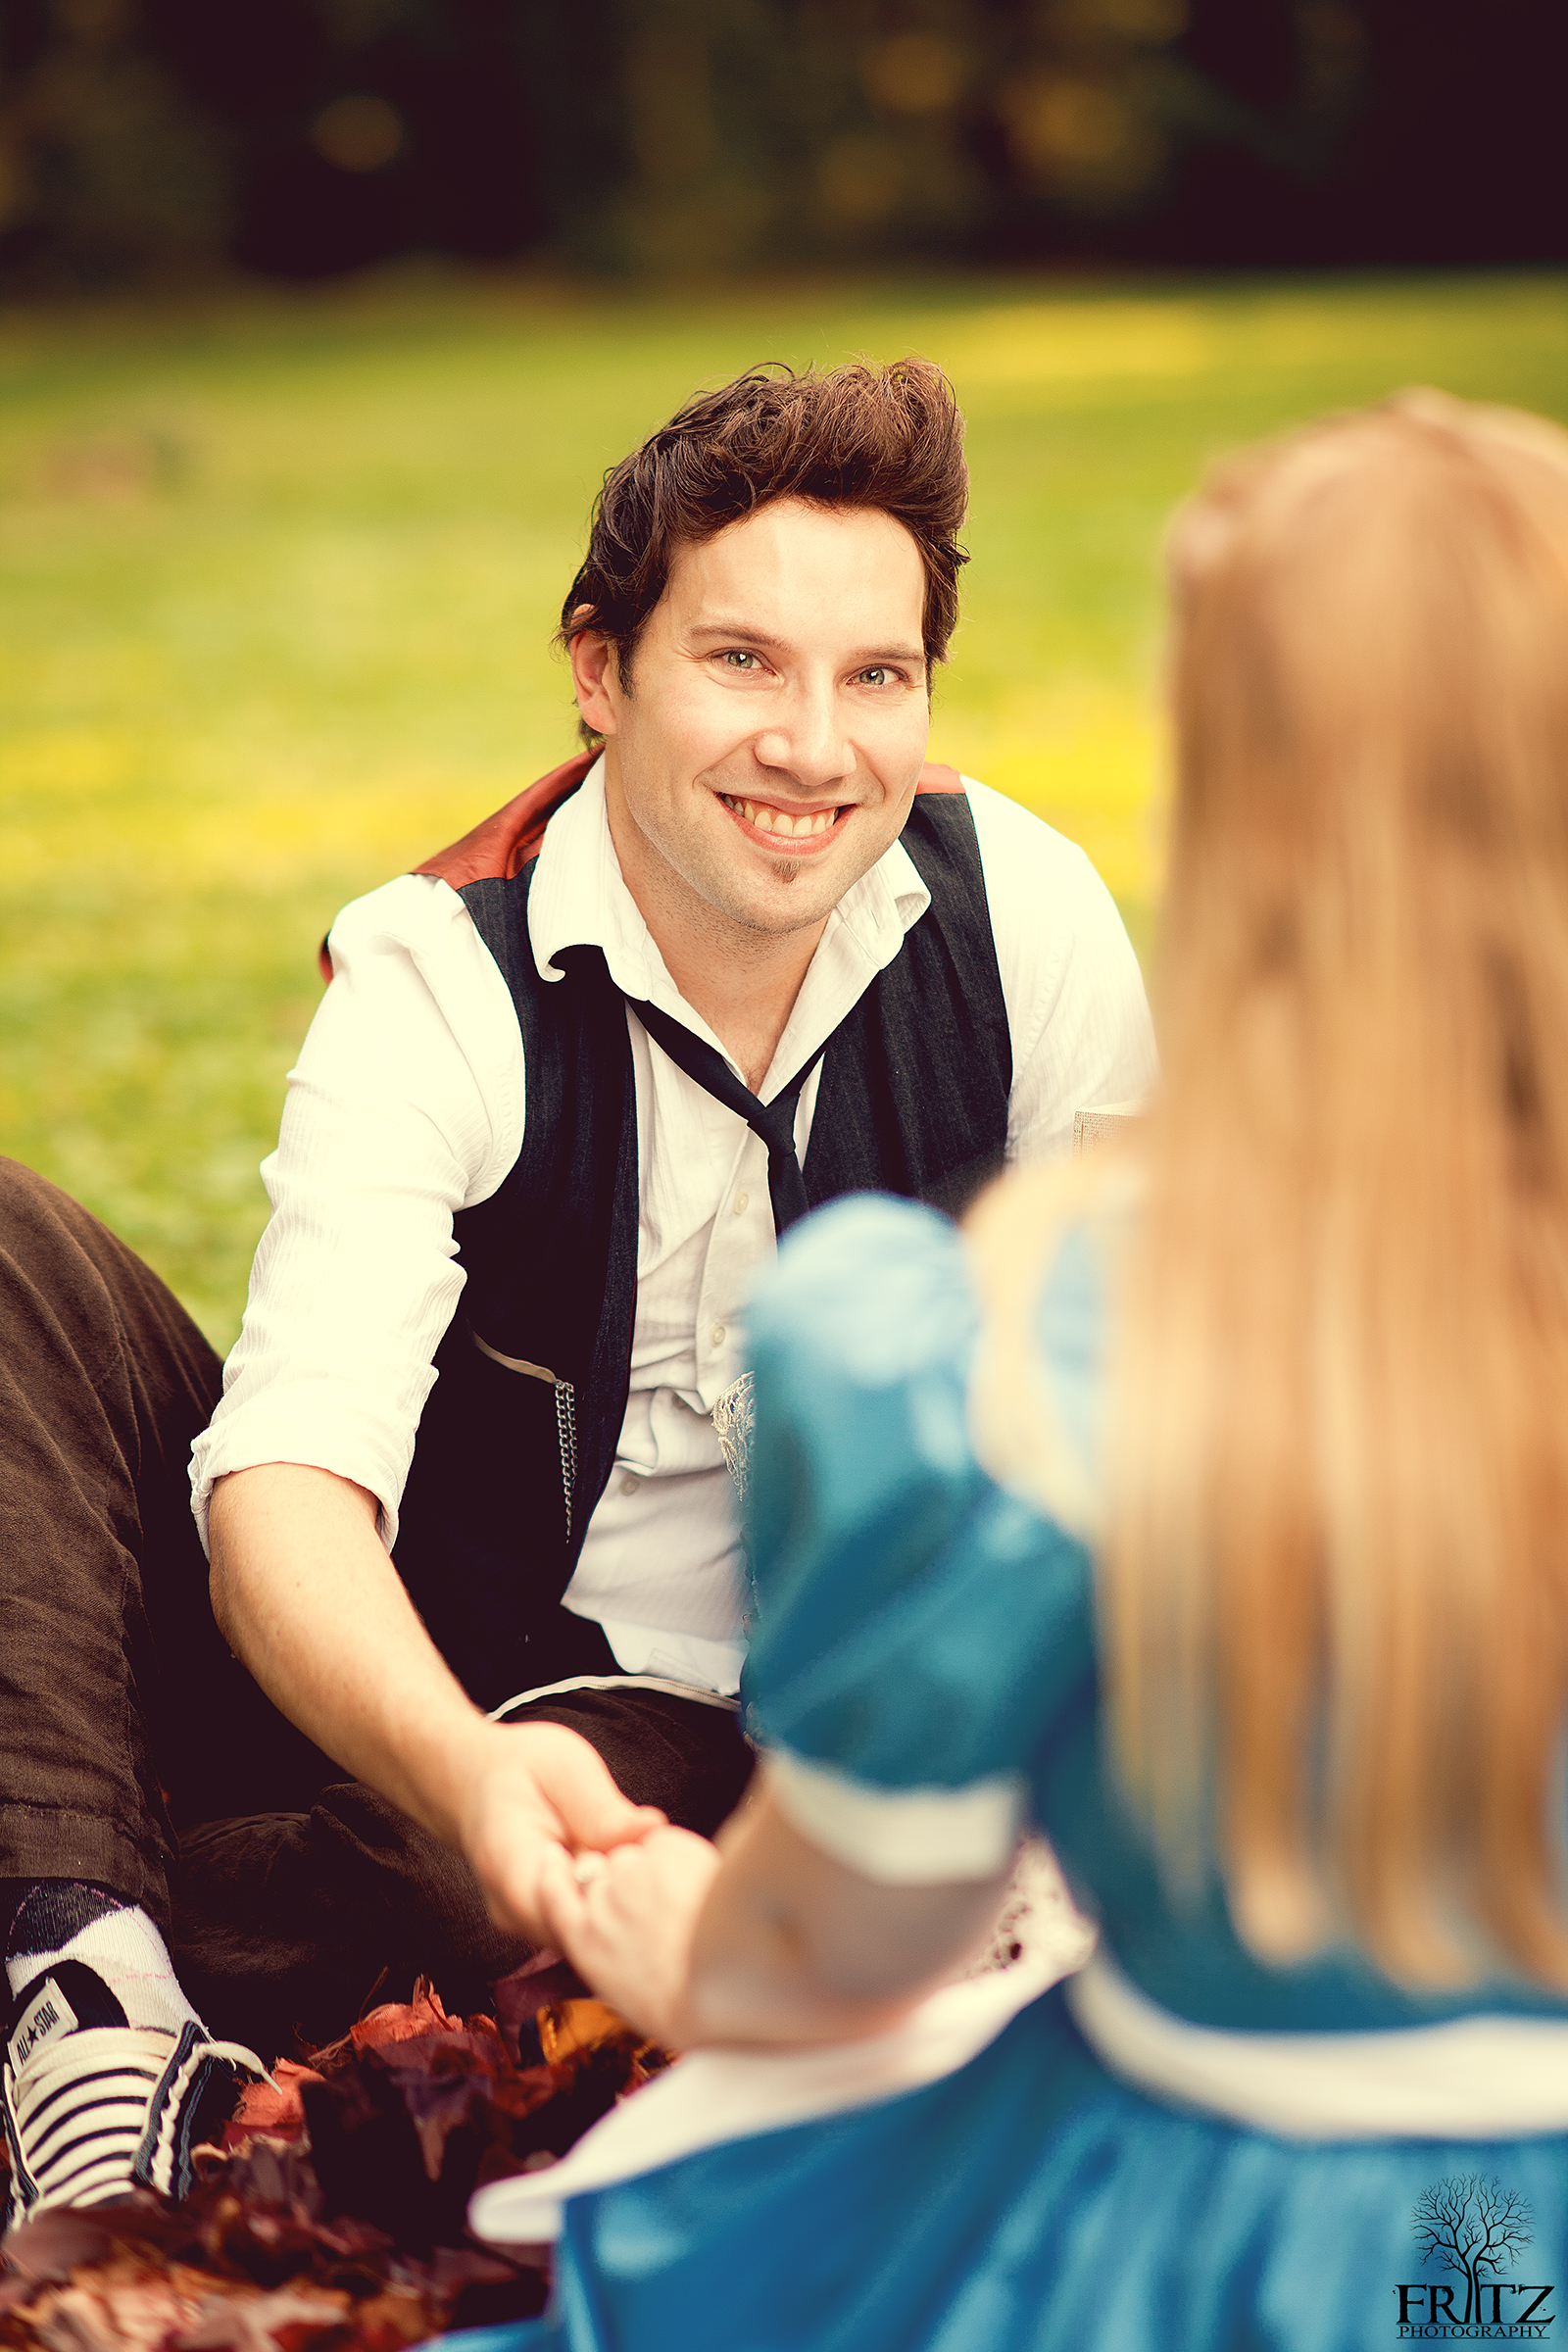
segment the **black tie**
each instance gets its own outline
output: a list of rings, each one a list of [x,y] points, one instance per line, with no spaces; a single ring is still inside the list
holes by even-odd
[[[721,1055],[668,1014],[650,1004],[627,1000],[648,1032],[675,1064],[727,1108],[740,1115],[767,1147],[769,1190],[776,1233],[780,1238],[789,1225],[807,1213],[808,1203],[794,1142],[795,1107],[802,1086],[824,1053],[826,1040],[766,1106],[735,1077]]]

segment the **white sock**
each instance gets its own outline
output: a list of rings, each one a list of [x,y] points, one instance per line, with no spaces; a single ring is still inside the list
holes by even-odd
[[[177,2034],[188,2021],[202,2022],[178,1983],[165,1941],[151,1919],[138,1907],[124,1906],[106,1913],[74,1933],[58,1950],[13,1954],[4,1963],[13,1996],[62,1959],[75,1959],[94,1969],[119,1999],[131,2026],[160,2028]]]

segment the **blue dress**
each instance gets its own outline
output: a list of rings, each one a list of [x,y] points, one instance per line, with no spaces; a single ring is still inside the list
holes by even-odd
[[[1411,2229],[1417,2199],[1445,2179],[1483,2175],[1533,2209],[1533,2242],[1492,2272],[1503,2325],[1552,2281],[1534,2318],[1557,2317],[1568,2294],[1568,2131],[1510,2137],[1295,2137],[1154,2097],[1106,2071],[1056,1986],[1033,1999],[958,2069],[898,2096],[703,2148],[567,2202],[550,2316],[488,2337],[509,2352],[1350,2352],[1462,2317],[1465,2279],[1424,2265]],[[901,1795],[1018,1788],[1129,1986],[1170,2019],[1234,2034],[1384,2035],[1471,2016],[1538,2021],[1548,2064],[1568,2067],[1568,2004],[1503,1982],[1445,2000],[1414,1997],[1344,1948],[1288,1971],[1265,1968],[1238,1941],[1217,1886],[1187,1910],[1172,1908],[1144,1838],[1120,1803],[1104,1764],[1089,1547],[1036,1502],[999,1487],[975,1459],[966,1408],[981,1317],[963,1238],[936,1215],[904,1203],[858,1199],[811,1219],[790,1242],[752,1321],[758,1409],[749,1502],[759,1613],[746,1688],[751,1727],[768,1748],[895,1815]],[[1082,1229],[1056,1251],[1034,1313],[1039,1358],[1069,1439],[1092,1473],[1102,1325],[1101,1257]]]

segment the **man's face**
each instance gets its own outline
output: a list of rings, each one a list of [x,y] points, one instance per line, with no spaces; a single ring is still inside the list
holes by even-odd
[[[606,734],[611,829],[628,885],[658,935],[660,916],[710,928],[714,913],[747,931],[775,935],[821,923],[849,887],[875,862],[903,829],[925,755],[930,711],[922,633],[924,571],[915,541],[903,525],[877,510],[821,510],[794,501],[777,501],[704,543],[679,549],[623,685],[601,640],[578,638],[573,661],[583,714]]]

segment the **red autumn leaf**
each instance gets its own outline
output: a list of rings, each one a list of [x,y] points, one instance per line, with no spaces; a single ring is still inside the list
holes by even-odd
[[[225,2150],[237,2149],[243,2141],[259,2132],[282,2138],[295,2138],[304,2131],[304,2110],[300,2093],[304,2084],[321,2080],[318,2070],[281,2058],[274,2063],[272,2083],[264,2081],[247,2083],[220,2141]]]
[[[466,2020],[450,2017],[428,1980],[420,1979],[416,1984],[411,2004],[382,2004],[351,2029],[349,2037],[357,2051],[442,2032],[464,2033]],[[469,2032],[482,2024],[494,2028],[489,2020],[474,2019],[466,2023]]]

